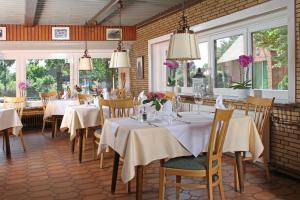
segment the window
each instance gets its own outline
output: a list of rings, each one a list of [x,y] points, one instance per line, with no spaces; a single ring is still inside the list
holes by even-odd
[[[115,76],[115,78],[114,83],[116,87],[118,84],[118,75],[117,71],[113,71],[116,69],[110,69],[109,66],[109,60],[111,59],[104,58],[106,59],[100,58],[93,58],[93,65],[94,69],[90,71],[79,71],[79,83],[83,88],[85,91],[89,92],[90,88],[91,90],[92,85],[100,84],[103,88],[107,88],[109,90],[114,87],[113,86],[113,72]]]
[[[215,49],[214,53],[216,70],[215,71],[215,87],[218,88],[229,88],[232,83],[232,82],[236,82],[243,81],[242,78],[240,67],[238,61],[239,56],[244,54],[244,39],[243,35],[236,35],[238,36],[233,36],[215,40],[214,43],[214,47]]]
[[[16,61],[14,60],[0,60],[0,96],[15,96],[16,94]]]
[[[60,92],[70,86],[70,68],[69,63],[67,63],[65,59],[28,59],[26,62],[26,68],[27,70],[26,74],[27,80],[31,82],[30,86],[27,90],[27,97],[34,99],[39,99],[39,93],[42,92],[55,91]]]
[[[288,26],[283,26],[257,31],[252,33],[252,40],[253,58],[254,62],[253,67],[253,88],[256,89],[286,90],[288,90]]]

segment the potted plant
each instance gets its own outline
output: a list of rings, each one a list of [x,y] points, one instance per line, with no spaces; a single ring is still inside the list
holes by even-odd
[[[176,70],[179,66],[178,62],[174,60],[168,60],[163,63],[169,70],[169,73],[167,83],[167,87],[172,89],[170,90],[173,92],[174,92],[174,88],[176,85]]]
[[[19,92],[19,96],[22,97],[26,97],[27,95],[27,88],[31,86],[31,82],[29,81],[27,81],[25,82],[22,81],[18,83]]]
[[[230,87],[231,89],[232,87],[235,91],[236,96],[241,99],[245,99],[249,95],[252,84],[250,79],[249,81],[249,63],[250,65],[253,61],[253,57],[250,55],[240,55],[238,61],[238,62],[240,66],[240,82],[233,82]]]

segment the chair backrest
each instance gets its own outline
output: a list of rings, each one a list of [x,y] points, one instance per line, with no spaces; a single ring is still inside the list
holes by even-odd
[[[114,118],[129,117],[130,114],[133,113],[134,104],[134,100],[132,99],[117,99],[115,100],[110,100],[110,105],[111,117]]]
[[[246,106],[245,115],[249,115],[251,111],[252,112],[254,112],[250,114],[253,115],[253,119],[256,125],[256,127],[262,139],[267,127],[269,118],[272,110],[273,105],[275,98],[270,99],[266,98],[257,98],[252,96],[248,96],[246,103]]]
[[[39,95],[41,99],[43,105],[43,109],[45,109],[48,103],[53,100],[58,99],[58,95],[56,91],[53,91],[49,92],[39,93]]]
[[[100,115],[100,125],[103,126],[104,124],[105,119],[104,110],[103,112],[104,107],[108,107],[109,109],[109,113],[108,117],[110,118],[111,116],[110,105],[110,101],[112,100],[108,100],[101,98],[99,98]]]
[[[77,97],[79,104],[84,104],[85,101],[89,101],[93,99],[93,95],[89,94],[77,94]]]
[[[124,99],[126,97],[126,93],[125,89],[116,89],[111,91],[111,96],[117,95],[115,96],[119,99]]]
[[[174,92],[166,91],[165,93],[165,97],[163,97],[169,100],[173,100],[176,96],[176,93]]]
[[[22,118],[23,110],[23,109],[25,106],[26,97],[4,97],[4,108],[14,108],[18,114],[18,115],[20,119]]]
[[[229,123],[232,116],[233,110],[234,109],[216,109],[216,110],[211,130],[209,142],[208,147],[208,165],[209,169],[211,169],[213,165],[211,164],[215,161],[218,161],[218,165],[222,163],[221,162],[223,146],[227,132]]]

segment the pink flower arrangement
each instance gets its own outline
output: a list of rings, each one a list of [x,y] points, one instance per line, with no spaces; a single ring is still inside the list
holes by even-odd
[[[238,63],[239,61],[240,66],[244,68],[247,68],[249,64],[253,62],[253,58],[250,54],[249,56],[247,55],[240,55],[239,58]]]
[[[93,84],[92,89],[98,96],[102,96],[103,90],[103,88],[99,85],[94,85]]]
[[[147,96],[147,99],[143,101],[143,104],[146,104],[151,102],[152,104],[151,106],[155,107],[156,110],[159,111],[164,103],[168,100],[164,99],[165,94],[161,92],[148,92],[146,96]]]
[[[22,81],[18,83],[18,86],[19,90],[25,91],[23,90],[26,90],[29,86],[30,88],[31,83],[32,82],[28,81],[25,82]]]
[[[168,60],[166,61],[162,64],[167,65],[165,66],[171,70],[176,69],[179,67],[179,63],[178,65],[177,61],[173,60]]]

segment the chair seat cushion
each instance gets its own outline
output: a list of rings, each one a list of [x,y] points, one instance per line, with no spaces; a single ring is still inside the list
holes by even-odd
[[[197,157],[191,156],[187,156],[174,158],[169,160],[163,164],[163,167],[168,168],[182,169],[191,170],[206,170],[207,168],[207,157],[202,155]],[[214,161],[213,162],[213,167],[215,167],[218,163],[218,161],[216,160]]]
[[[101,135],[102,129],[96,129],[94,133],[94,135],[95,137],[100,139]]]

